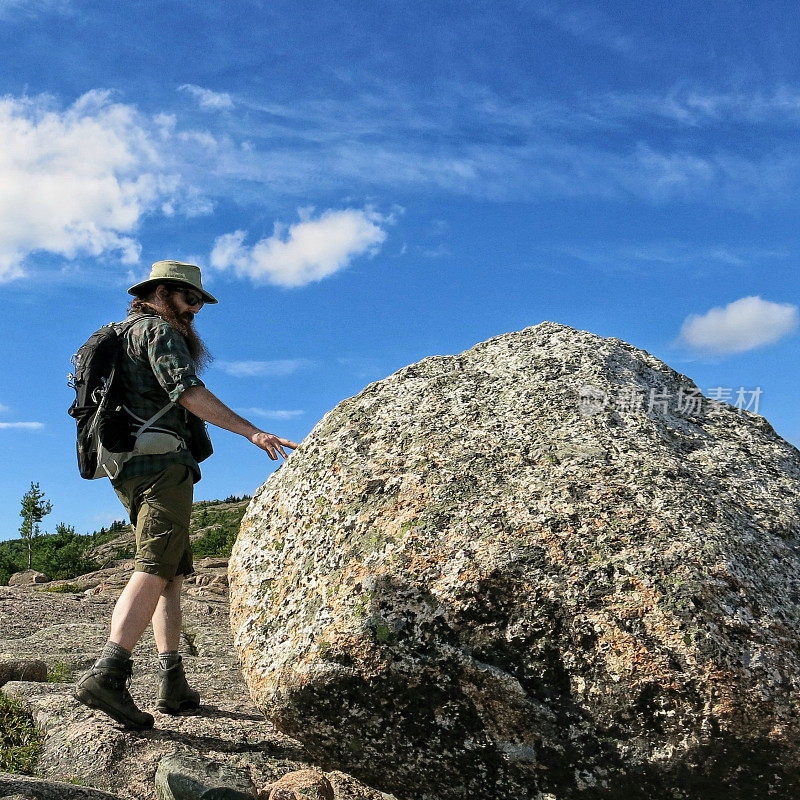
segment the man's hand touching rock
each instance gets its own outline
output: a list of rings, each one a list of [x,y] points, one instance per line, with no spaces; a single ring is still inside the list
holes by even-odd
[[[283,447],[293,450],[297,448],[298,444],[270,433],[259,431],[250,437],[250,441],[260,448],[266,451],[272,460],[277,460],[277,453],[280,453],[284,458],[288,457]]]

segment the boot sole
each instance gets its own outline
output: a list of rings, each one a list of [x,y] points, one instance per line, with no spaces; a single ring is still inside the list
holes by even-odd
[[[158,700],[156,708],[159,712],[174,715],[178,715],[190,711],[195,711],[199,709],[200,704],[189,701],[190,702],[182,702],[177,705],[172,704],[165,700]]]
[[[92,709],[100,710],[128,729],[135,730],[146,730],[154,727],[154,718],[148,714],[149,721],[141,722],[137,722],[85,689],[78,688],[73,691],[73,697],[81,703]]]

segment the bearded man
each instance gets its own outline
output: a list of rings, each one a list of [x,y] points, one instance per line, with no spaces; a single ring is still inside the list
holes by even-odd
[[[78,680],[73,694],[83,704],[101,710],[130,729],[152,728],[154,716],[137,708],[128,690],[132,672],[131,653],[151,621],[158,651],[160,683],[156,709],[169,715],[196,710],[200,704],[199,693],[189,687],[178,650],[181,631],[181,590],[183,578],[193,573],[189,528],[194,483],[200,479],[199,462],[212,453],[203,420],[243,436],[275,460],[297,444],[266,432],[239,416],[207,389],[198,375],[211,359],[193,325],[194,315],[205,305],[219,302],[203,288],[198,266],[169,260],[153,263],[149,278],[127,290],[134,296],[124,325],[123,350],[119,371],[125,409],[134,425],[145,423],[161,412],[145,447],[137,448],[111,483],[129,515],[137,537],[134,571],[114,607],[108,641],[95,665]]]

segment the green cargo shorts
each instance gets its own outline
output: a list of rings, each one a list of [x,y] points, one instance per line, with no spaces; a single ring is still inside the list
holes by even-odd
[[[160,576],[170,581],[177,575],[189,575],[194,572],[189,535],[189,528],[193,494],[194,476],[190,468],[183,464],[174,464],[161,471],[114,481],[113,486],[128,513],[135,530],[136,542],[134,570]]]

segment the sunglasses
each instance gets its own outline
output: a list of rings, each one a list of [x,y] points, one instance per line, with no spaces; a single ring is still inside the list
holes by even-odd
[[[202,296],[191,290],[180,287],[176,287],[175,291],[180,292],[183,296],[185,301],[188,305],[193,307],[196,306],[202,307],[205,302]]]

